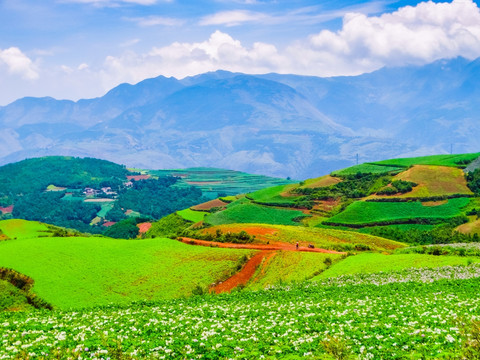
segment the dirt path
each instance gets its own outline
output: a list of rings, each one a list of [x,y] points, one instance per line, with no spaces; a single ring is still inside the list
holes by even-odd
[[[244,266],[240,271],[225,281],[219,284],[212,288],[213,291],[218,294],[224,292],[229,292],[235,288],[240,285],[246,285],[249,280],[253,277],[257,268],[262,262],[265,257],[269,257],[275,251],[261,251],[253,256]]]
[[[180,240],[186,244],[195,245],[205,246],[212,247],[229,248],[244,249],[248,249],[270,251],[277,251],[281,250],[288,251],[316,252],[322,253],[337,254],[347,254],[344,252],[340,252],[332,250],[329,250],[318,248],[299,247],[297,251],[295,245],[283,243],[277,243],[269,245],[259,244],[241,244],[225,243],[210,241],[200,240],[189,238],[184,237]]]

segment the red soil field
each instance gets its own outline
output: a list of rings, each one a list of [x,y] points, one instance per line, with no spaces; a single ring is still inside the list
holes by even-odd
[[[318,248],[299,247],[297,251],[296,245],[284,243],[266,244],[268,245],[258,244],[243,244],[223,243],[211,241],[200,240],[189,238],[184,237],[180,240],[186,244],[195,245],[213,247],[226,248],[247,249],[269,251],[276,251],[280,250],[287,251],[293,251],[314,252],[334,254],[347,254],[344,252],[340,252]]]
[[[102,224],[102,226],[107,227],[109,227],[115,224],[117,222],[108,221],[110,222],[106,222]]]
[[[227,203],[219,199],[215,199],[201,204],[196,205],[190,208],[193,210],[202,211],[207,211],[215,207],[223,207],[227,205]]]
[[[219,284],[211,289],[216,293],[228,292],[240,285],[244,285],[251,279],[255,272],[257,268],[261,264],[263,259],[274,253],[273,251],[261,251],[253,256],[244,266],[240,271],[225,281]]]
[[[143,223],[137,224],[138,229],[139,227],[139,232],[141,233],[145,233],[151,228],[152,224],[149,222],[145,222]]]

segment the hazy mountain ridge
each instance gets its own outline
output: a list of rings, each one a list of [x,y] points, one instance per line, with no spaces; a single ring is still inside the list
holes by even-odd
[[[475,152],[480,146],[480,141],[474,134],[479,133],[478,110],[480,103],[478,79],[480,72],[480,59],[472,62],[460,58],[447,61],[443,60],[421,67],[385,68],[372,73],[354,77],[319,78],[293,75],[268,74],[256,76],[219,71],[179,80],[162,76],[145,80],[135,85],[121,84],[101,98],[72,101],[47,98],[24,98],[0,108],[0,136],[4,145],[0,150],[0,164],[29,157],[54,154],[98,157],[135,166],[158,168],[202,166],[216,166],[285,177],[306,178],[354,163],[357,152],[361,162],[391,157],[449,152],[452,145],[455,152]]]

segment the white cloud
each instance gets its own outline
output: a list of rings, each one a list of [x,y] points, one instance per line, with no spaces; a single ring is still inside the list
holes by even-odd
[[[13,74],[20,75],[23,79],[33,80],[37,79],[39,75],[34,64],[21,50],[16,47],[11,47],[2,51],[0,48],[0,64],[4,63],[7,67],[9,72]]]
[[[162,74],[179,78],[200,73],[222,69],[233,71],[252,73],[261,73],[268,72],[273,69],[278,69],[283,61],[275,46],[259,42],[255,43],[249,48],[242,46],[241,42],[222,32],[216,31],[205,42],[191,43],[181,43],[177,42],[165,47],[153,48],[150,52],[140,55],[133,52],[126,52],[120,57],[109,56],[105,61],[102,78],[106,87],[111,86],[122,81],[136,82],[148,77],[156,76]]]
[[[148,17],[128,18],[126,20],[135,22],[140,26],[144,27],[155,26],[179,26],[184,25],[185,21],[180,19],[172,18],[157,16],[146,16]]]
[[[241,10],[234,10],[232,11],[226,11],[207,16],[201,19],[200,25],[218,25],[235,26],[240,25],[244,23],[251,22],[256,22],[264,20],[269,17],[264,14],[256,12]]]
[[[281,49],[271,44],[259,42],[246,46],[226,33],[219,31],[214,32],[207,41],[192,43],[184,43],[176,42],[168,46],[155,48],[144,54],[129,52],[117,57],[110,56],[105,61],[102,77],[105,87],[123,81],[136,82],[145,78],[159,75],[174,76],[178,78],[219,69],[237,72],[256,73],[278,72],[322,76],[353,75],[375,70],[383,66],[414,64],[425,64],[441,58],[450,58],[461,56],[472,59],[480,56],[480,10],[472,0],[455,0],[451,3],[439,3],[427,2],[402,8],[395,12],[376,17],[353,12],[345,15],[342,28],[336,32],[325,30]],[[236,21],[246,21],[255,17],[250,13],[237,13],[224,17],[223,22],[232,24]]]
[[[434,3],[430,1],[419,4],[415,7],[407,6],[393,13],[375,17],[368,17],[362,14],[354,13],[347,14],[344,18],[342,29],[335,33],[325,30],[311,37],[310,42],[311,48],[317,56],[328,58],[333,56],[343,62],[347,62],[358,65],[363,64],[375,67],[386,65],[423,64],[443,58],[450,58],[460,56],[472,59],[480,56],[480,10],[472,0],[455,0],[451,3]],[[361,65],[358,70],[362,71]]]

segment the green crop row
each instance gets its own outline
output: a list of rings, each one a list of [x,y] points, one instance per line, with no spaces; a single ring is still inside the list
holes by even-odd
[[[291,225],[300,225],[298,220],[306,216],[302,212],[297,210],[283,209],[267,206],[263,206],[249,202],[247,199],[243,199],[229,204],[225,210],[209,215],[205,219],[206,222],[213,225],[217,225],[239,223],[247,223]]]
[[[455,198],[450,200],[445,204],[434,206],[424,206],[420,201],[404,202],[378,202],[368,201],[370,202],[359,201],[355,202],[350,205],[342,212],[328,219],[328,223],[335,224],[356,225],[409,222],[414,222],[420,219],[439,219],[452,218],[462,214],[462,209],[470,202],[470,198]]]

